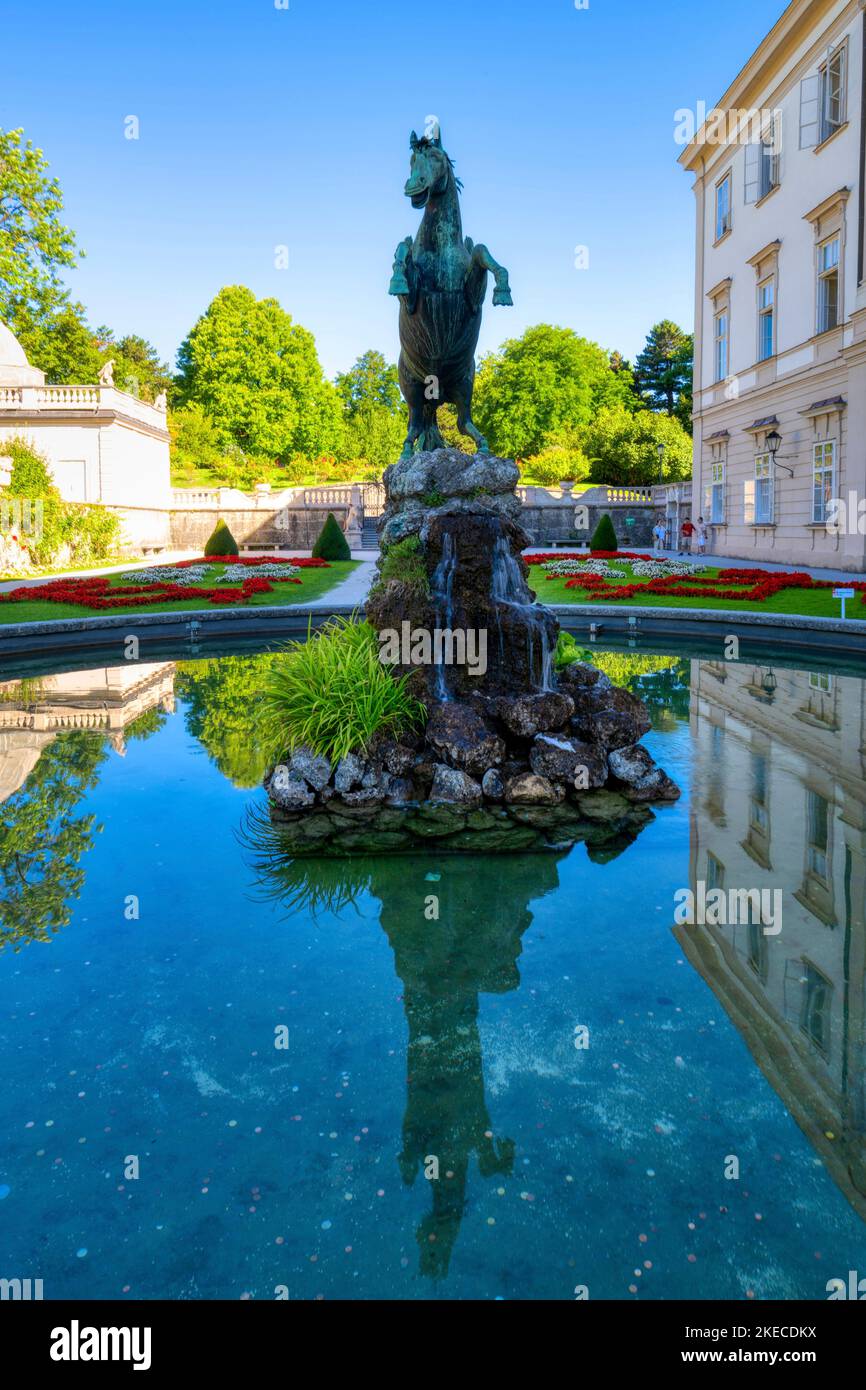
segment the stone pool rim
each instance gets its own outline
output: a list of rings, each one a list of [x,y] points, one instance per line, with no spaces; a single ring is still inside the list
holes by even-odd
[[[332,617],[363,613],[363,606],[335,605],[287,605],[190,610],[143,614],[130,611],[0,625],[0,659],[17,655],[65,653],[71,649],[96,650],[108,644],[112,635],[137,636],[142,643],[176,637],[186,640],[206,635],[295,636],[319,626]],[[826,653],[839,652],[866,657],[866,620],[783,614],[654,606],[593,604],[567,605],[547,605],[567,629],[603,632],[679,637],[719,635],[720,640],[730,635],[783,648],[799,645]]]

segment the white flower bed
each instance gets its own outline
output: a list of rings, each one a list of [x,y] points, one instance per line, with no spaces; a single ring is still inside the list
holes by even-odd
[[[239,564],[228,567],[225,573],[216,580],[217,583],[237,584],[245,578],[253,576],[258,576],[277,581],[290,579],[300,573],[301,567],[293,565],[287,562],[249,566]]]
[[[121,583],[130,585],[141,584],[164,584],[197,585],[207,578],[210,566],[196,566],[185,568],[179,568],[175,566],[156,566],[120,575]]]
[[[698,567],[687,562],[676,560],[654,560],[652,561],[631,561],[632,572],[635,577],[652,578],[679,575],[685,576],[694,574]]]
[[[196,587],[208,587],[221,584],[240,586],[247,577],[260,576],[271,580],[284,581],[300,573],[300,567],[284,562],[254,566],[241,563],[228,566],[222,575],[215,576],[213,565],[196,565],[187,567],[169,566],[154,566],[121,575],[120,580],[124,585],[173,584]]]
[[[542,564],[542,568],[551,576],[573,577],[588,573],[603,576],[609,575],[611,567],[609,561],[602,559],[589,559],[585,561],[570,560],[547,561]]]

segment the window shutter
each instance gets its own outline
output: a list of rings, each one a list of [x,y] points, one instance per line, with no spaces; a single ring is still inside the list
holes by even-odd
[[[846,42],[842,47],[840,57],[840,80],[841,88],[840,119],[843,124],[848,118],[847,104],[848,106],[848,73],[847,71],[848,47]]]
[[[753,525],[755,521],[755,492],[756,484],[754,479],[747,479],[744,483],[744,524],[749,525]]]
[[[745,200],[747,204],[757,202],[760,195],[760,183],[761,163],[763,148],[762,144],[750,144],[745,147]]]
[[[820,76],[816,74],[802,79],[800,86],[800,134],[799,149],[814,148],[819,142],[820,109],[821,99],[821,83]]]

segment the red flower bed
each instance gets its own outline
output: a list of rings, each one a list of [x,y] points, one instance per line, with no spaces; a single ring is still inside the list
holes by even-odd
[[[702,597],[732,601],[762,602],[788,589],[824,589],[837,587],[836,581],[818,580],[803,572],[772,572],[759,569],[725,568],[716,577],[703,576],[696,580],[683,581],[682,576],[674,575],[653,578],[648,581],[625,584],[610,583],[605,577],[590,574],[570,578],[564,586],[568,589],[583,589],[591,601],[623,601],[641,594],[658,594],[674,597]],[[860,592],[862,603],[866,604],[866,581],[853,581],[848,586]],[[743,586],[734,589],[731,585]]]
[[[143,585],[120,585],[112,587],[109,578],[104,576],[78,577],[63,577],[35,586],[22,586],[0,594],[0,602],[15,603],[35,600],[82,607],[97,611],[145,607],[157,603],[201,599],[212,605],[243,604],[254,595],[272,592],[275,584],[302,584],[301,578],[290,576],[272,581],[252,573],[243,578],[240,573],[241,585],[217,588],[175,584],[168,581]],[[207,557],[210,562],[237,562],[244,567],[273,562],[258,558],[237,561],[237,557],[228,557],[223,561],[216,557]],[[328,562],[316,559],[283,561],[287,564],[318,568],[329,567]],[[202,561],[179,562],[178,568],[185,568]]]

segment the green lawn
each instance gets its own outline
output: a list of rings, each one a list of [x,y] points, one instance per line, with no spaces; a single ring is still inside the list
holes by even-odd
[[[637,594],[625,600],[607,600],[626,610],[630,606],[686,608],[726,611],[764,612],[821,617],[841,617],[841,602],[832,597],[832,589],[809,590],[790,589],[761,602],[703,597],[667,597],[661,594]],[[531,566],[529,581],[531,587],[536,590],[539,601],[549,604],[578,604],[594,607],[605,604],[605,598],[591,599],[586,591],[565,588],[569,577],[548,578],[541,566]],[[860,602],[859,595],[846,603],[846,616],[866,620],[866,606]],[[633,577],[630,566],[620,575],[612,571],[607,583],[642,582]],[[721,570],[708,566],[700,572],[707,577],[716,577]],[[683,577],[682,584],[700,584],[700,578]],[[744,563],[731,562],[730,568],[750,568]],[[731,589],[739,586],[725,584],[724,588]]]
[[[23,579],[43,579],[47,580],[69,574],[78,574],[84,569],[95,572],[104,569],[130,563],[129,558],[121,555],[117,555],[105,559],[75,566],[37,568],[35,573],[32,572],[24,576],[13,572],[0,573],[0,583],[23,582]]]
[[[301,581],[300,585],[291,583],[275,584],[270,593],[254,595],[237,606],[246,608],[276,606],[296,606],[321,597],[339,584],[359,566],[360,561],[329,562],[330,568],[302,568],[297,576]],[[124,613],[122,609],[103,610],[39,600],[26,600],[13,603],[0,602],[0,623],[15,623],[88,616],[118,615]],[[200,598],[159,602],[127,610],[130,617],[143,613],[197,611],[218,612],[223,605],[212,605]],[[120,574],[109,576],[111,589],[121,585]],[[225,571],[225,565],[213,565],[215,577]],[[255,567],[250,567],[247,574],[255,574]]]

